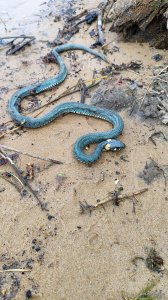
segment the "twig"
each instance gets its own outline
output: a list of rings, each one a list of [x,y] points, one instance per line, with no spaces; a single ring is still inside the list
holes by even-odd
[[[14,129],[8,130],[0,135],[0,139],[4,137],[4,136],[17,130],[21,128],[21,126],[15,126],[17,127],[12,128]],[[9,122],[14,122],[12,120],[10,121],[9,121],[5,124],[11,123]]]
[[[168,95],[167,91],[159,81],[158,83],[161,89],[165,92],[166,96],[167,98],[168,96]]]
[[[140,104],[139,109],[138,108],[139,112],[141,108],[147,95],[147,94],[149,91],[154,81],[159,79],[159,75],[160,77],[162,73],[168,69],[168,65],[161,70],[160,71],[159,73],[153,76],[152,77],[151,81],[149,82],[148,87],[146,90],[146,92],[145,92]],[[166,93],[167,95],[167,92]]]
[[[23,152],[20,150],[16,150],[18,149],[13,148],[0,144],[0,149],[5,149],[9,151],[13,151],[20,154],[31,157],[41,160],[46,161],[57,164],[63,164],[63,162],[53,159],[49,158],[46,158],[42,157],[27,153],[28,152]]]
[[[20,180],[23,184],[23,185],[29,189],[29,190],[33,195],[36,199],[42,210],[46,209],[45,208],[44,204],[43,203],[38,197],[36,194],[36,193],[29,184],[23,177],[20,171],[11,158],[8,156],[7,155],[3,149],[1,147],[0,152],[1,157],[7,160],[18,176]]]
[[[101,45],[102,46],[105,42],[104,33],[103,35],[102,26],[102,10],[99,10],[98,15],[98,19],[97,23],[98,29],[98,39],[97,43]]]
[[[35,37],[33,36],[19,35],[21,36],[16,36],[4,37],[0,38],[0,42],[2,40],[8,39],[13,39],[22,38],[26,38],[30,39]]]
[[[103,45],[102,48],[103,50],[107,47],[112,43],[114,42],[112,41],[110,42],[109,42]]]
[[[105,9],[105,13],[107,14],[104,14],[104,19],[103,17],[104,20],[102,21],[107,22],[109,18],[109,14],[112,7],[114,3],[114,1],[113,0],[110,2],[111,1],[107,1]],[[108,9],[109,10],[106,9],[107,7]]]
[[[48,105],[52,104],[64,97],[80,91],[80,89],[78,83],[76,85],[71,87],[66,91],[62,93],[54,99],[51,101],[34,110],[33,112],[40,110],[40,109],[48,107]],[[86,87],[86,91],[100,83],[101,79],[99,81],[95,82],[93,81],[97,81],[95,79],[91,81],[95,83],[93,83],[87,86]],[[43,109],[42,113],[44,111]],[[40,113],[41,115],[41,112]]]
[[[162,69],[159,73],[160,74],[158,74],[155,76],[161,75],[164,71],[168,69],[168,65]]]
[[[21,185],[23,188],[23,183],[22,182],[17,176],[10,172],[8,172],[9,176],[13,176]]]
[[[7,32],[7,28],[5,23],[1,17],[0,18],[1,23],[5,26],[4,27],[6,32]]]
[[[148,92],[149,92],[150,87],[152,83],[152,81],[149,85],[149,86],[146,90],[146,92],[145,92],[143,97],[139,106],[138,111],[140,111],[140,109],[141,109],[143,105]]]
[[[89,211],[90,215],[91,215],[92,210],[95,208],[94,205],[92,205],[88,204],[85,200],[84,202],[79,201],[80,208],[81,214],[86,213],[84,212]]]
[[[86,14],[88,13],[88,9],[87,11],[86,9],[80,13],[79,14],[72,17],[68,19],[68,22],[73,21],[80,18],[81,17],[82,17]]]
[[[92,210],[96,209],[101,206],[105,206],[103,205],[105,204],[112,201],[116,201],[116,195],[113,195],[113,193],[109,193],[103,200],[99,202],[95,205],[91,205],[86,202],[87,201],[83,202],[79,201],[81,212],[82,213],[89,211],[91,213]],[[144,188],[140,190],[129,194],[122,195],[118,195],[117,198],[118,203],[122,201],[127,198],[131,198],[141,194],[149,190],[147,189],[149,188]]]
[[[157,146],[157,145],[153,137],[156,135],[161,134],[163,135],[163,139],[166,141],[167,141],[167,137],[165,136],[164,131],[163,133],[160,129],[160,131],[155,131],[149,136],[148,140],[151,140],[154,145]]]
[[[0,177],[7,181],[7,182],[11,184],[16,188],[19,193],[21,193],[22,190],[16,185],[18,184],[16,184],[10,180],[9,179],[9,178],[7,177],[9,173],[11,177],[12,175],[13,177],[13,173],[9,172],[2,172],[1,174],[0,172]],[[16,180],[16,177],[15,178]]]
[[[31,42],[35,40],[35,37],[28,38],[28,39],[29,40],[25,41],[27,38],[23,36],[20,37],[24,39],[23,40],[22,42],[18,42],[15,46],[13,43],[16,39],[12,42],[11,43],[12,47],[11,45],[11,48],[6,51],[6,55],[10,55],[14,54],[19,51],[27,45],[30,45]]]
[[[158,163],[151,157],[149,157],[155,164],[158,169],[162,172],[164,180],[165,187],[165,191],[167,187],[167,177],[165,173],[164,166],[163,166]]]
[[[81,96],[80,102],[83,103],[85,103],[85,98],[86,94],[85,96],[87,89],[87,87],[85,83],[82,79],[79,79],[78,84],[80,90]]]
[[[0,270],[0,273],[9,272],[31,272],[31,269],[7,269],[3,270]]]
[[[97,11],[91,11],[93,12],[89,12],[85,17],[85,18],[79,21],[75,24],[74,24],[72,28],[74,28],[81,24],[86,22],[86,24],[90,25],[97,19],[98,15]]]
[[[118,195],[118,200],[117,198],[118,202],[120,202],[124,200],[124,199],[134,197],[147,191],[148,191],[148,188],[144,188],[140,190],[129,194],[122,195]],[[109,195],[109,199],[100,202],[95,205],[95,208],[99,207],[99,206],[104,204],[115,200],[116,198],[117,197],[113,196],[113,193],[110,193]]]

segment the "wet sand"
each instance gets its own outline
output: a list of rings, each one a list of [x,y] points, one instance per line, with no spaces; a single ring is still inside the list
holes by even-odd
[[[147,160],[151,157],[160,165],[165,165],[167,161],[167,141],[159,141],[156,146],[149,140],[153,128],[156,130],[164,127],[152,123],[143,121],[138,117],[129,117],[127,111],[121,111],[125,126],[121,139],[127,146],[122,152],[116,153],[103,152],[102,156],[94,165],[88,167],[78,162],[72,155],[73,144],[78,137],[89,132],[109,130],[110,125],[102,121],[82,116],[67,115],[51,123],[47,126],[33,130],[28,129],[20,130],[7,135],[1,139],[1,143],[19,150],[43,157],[48,157],[62,161],[63,165],[53,165],[49,168],[35,174],[34,180],[30,183],[42,201],[47,202],[48,212],[41,210],[34,197],[29,194],[22,198],[15,188],[0,177],[0,187],[5,189],[0,195],[0,222],[1,226],[0,247],[0,268],[7,266],[11,268],[32,268],[30,272],[0,273],[0,299],[6,299],[4,295],[12,292],[16,294],[13,299],[25,299],[26,291],[31,290],[34,299],[52,300],[83,299],[91,300],[95,299],[116,300],[122,299],[122,292],[126,293],[130,298],[136,295],[154,280],[159,280],[152,291],[157,299],[168,299],[167,271],[168,225],[167,219],[168,211],[167,193],[163,176],[147,185],[138,175],[143,169]],[[11,121],[6,109],[7,102],[13,93],[21,86],[30,84],[52,76],[57,73],[58,69],[57,65],[43,63],[42,58],[52,49],[47,46],[46,40],[52,41],[56,37],[58,30],[63,25],[63,21],[53,22],[54,14],[39,23],[33,32],[37,40],[32,45],[16,55],[6,57],[4,49],[0,52],[2,76],[0,80],[1,91],[0,100],[1,111],[0,124]],[[139,80],[147,87],[154,67],[168,61],[167,52],[150,48],[147,44],[125,43],[121,42],[116,34],[108,31],[110,25],[106,25],[104,30],[107,43],[113,41],[110,47],[115,46],[119,47],[119,51],[112,54],[107,53],[108,59],[112,62],[120,64],[139,60],[144,64],[139,73],[128,71],[121,76]],[[107,66],[105,62],[99,61],[90,55],[75,51],[77,58],[74,62],[67,52],[62,55],[69,71],[69,75],[65,82],[57,88],[36,97],[45,103],[76,83],[81,78],[87,80],[92,78],[94,69],[99,70]],[[145,187],[149,189],[146,193],[124,201],[119,206],[115,206],[110,203],[94,211],[90,214],[80,214],[79,201],[85,201],[93,205],[106,197],[108,193],[114,191],[117,185],[123,187],[123,193],[131,193]],[[165,271],[160,273],[150,271],[142,260],[138,261],[136,267],[131,261],[136,257],[146,257],[146,248],[152,248],[156,249],[164,261]],[[87,33],[97,26],[95,22],[89,27],[82,25],[80,31],[71,38],[70,43],[79,42],[89,46],[95,41]],[[33,164],[41,168],[46,167],[47,163],[20,154],[17,164],[24,171],[27,164]],[[85,8],[93,8],[98,6],[98,1],[91,2],[86,0],[76,4],[76,14]],[[59,103],[67,101],[76,101],[80,100],[80,94],[76,93],[59,101]],[[157,53],[163,54],[163,60],[156,63],[151,57]],[[64,174],[65,178],[59,188],[56,178],[60,174]],[[0,171],[10,171],[10,166],[3,165]],[[25,107],[29,107],[33,102],[25,103]],[[127,161],[121,160],[121,154],[125,157]],[[85,101],[90,104],[90,97]]]

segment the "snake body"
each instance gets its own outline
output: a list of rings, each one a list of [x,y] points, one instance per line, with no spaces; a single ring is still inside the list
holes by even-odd
[[[49,112],[42,116],[37,118],[33,118],[22,114],[19,111],[19,106],[21,102],[25,97],[38,94],[44,91],[52,88],[65,80],[68,72],[66,67],[59,53],[64,51],[77,49],[78,50],[82,50],[90,53],[103,60],[107,60],[104,55],[82,45],[78,44],[63,44],[65,45],[58,46],[53,49],[51,53],[55,60],[59,65],[60,69],[58,74],[54,77],[46,80],[41,83],[37,84],[33,84],[29,86],[21,88],[20,90],[16,91],[10,99],[8,103],[8,110],[13,120],[25,127],[34,128],[41,127],[49,123],[60,116],[69,113],[73,113],[97,118],[105,120],[113,125],[113,128],[110,130],[105,132],[93,133],[88,134],[77,139],[76,144],[75,142],[73,153],[77,159],[84,163],[90,164],[96,161],[99,157],[103,149],[110,150],[115,150],[120,149],[126,147],[121,141],[112,139],[122,133],[124,125],[121,117],[117,113],[110,110],[99,108],[85,104],[81,103],[73,102],[69,102],[61,104],[55,107]],[[97,143],[95,150],[90,154],[86,154],[84,151],[85,147],[93,143]]]

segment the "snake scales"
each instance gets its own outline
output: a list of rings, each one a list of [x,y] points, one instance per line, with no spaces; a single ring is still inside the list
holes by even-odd
[[[85,104],[81,103],[73,102],[69,102],[58,105],[52,109],[52,110],[40,117],[34,118],[27,116],[23,115],[19,110],[19,106],[21,102],[25,97],[38,94],[44,91],[52,88],[65,80],[68,72],[63,60],[59,53],[64,51],[77,49],[78,50],[82,50],[90,53],[101,59],[106,61],[105,56],[91,49],[79,44],[64,44],[54,48],[51,53],[55,60],[59,65],[60,69],[58,74],[54,77],[46,80],[38,84],[33,84],[29,86],[21,88],[14,93],[10,99],[8,103],[8,110],[13,120],[25,127],[34,128],[41,127],[49,123],[60,116],[69,113],[73,113],[97,118],[105,120],[113,125],[112,129],[105,132],[90,133],[79,138],[75,141],[73,152],[75,157],[80,161],[84,163],[89,164],[94,163],[99,157],[103,149],[108,150],[112,150],[114,151],[118,149],[124,148],[125,146],[121,141],[113,139],[122,133],[124,125],[121,117],[117,113],[110,110],[99,108]],[[90,154],[86,154],[84,151],[85,147],[95,142],[97,145],[93,152]]]

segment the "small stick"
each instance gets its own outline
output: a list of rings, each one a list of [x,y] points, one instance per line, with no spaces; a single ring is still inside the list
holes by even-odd
[[[0,153],[1,157],[7,160],[18,176],[20,180],[23,184],[23,185],[29,189],[29,190],[33,195],[36,199],[42,210],[46,209],[45,208],[44,205],[40,199],[38,197],[35,192],[29,184],[23,177],[21,174],[20,170],[18,168],[10,157],[5,153],[3,149],[0,149]]]
[[[0,16],[0,20],[1,22],[4,26],[6,33],[7,31],[7,29],[6,24]]]
[[[85,103],[85,95],[87,90],[87,86],[86,85],[82,79],[79,79],[78,84],[80,90],[81,96],[80,103]]]
[[[22,37],[20,38],[23,38],[23,42],[22,43],[18,42],[15,46],[12,41],[12,45],[11,48],[6,51],[6,55],[10,55],[14,54],[19,51],[27,45],[30,45],[31,42],[35,40],[35,37],[33,37],[29,39],[26,41],[26,38]]]
[[[108,200],[103,200],[99,202],[95,205],[91,205],[86,202],[79,202],[81,211],[83,213],[87,211],[89,211],[91,213],[92,210],[96,209],[101,206],[105,206],[103,205],[105,204],[112,201],[116,201],[116,195],[112,195],[112,193],[108,193],[110,194],[103,199],[107,199]],[[149,188],[144,188],[140,190],[129,194],[121,195],[117,195],[117,199],[118,203],[122,201],[127,198],[131,198],[141,194],[149,190],[147,189]]]
[[[60,99],[64,97],[80,91],[79,85],[77,83],[76,85],[70,88],[66,91],[61,94],[51,101],[34,110],[33,112],[37,111],[43,108],[45,108],[49,105],[52,104]],[[101,79],[100,80],[94,83],[87,86],[86,87],[86,91],[100,83]],[[44,111],[43,109],[42,113]],[[92,81],[93,83],[93,80]],[[40,113],[41,115],[41,112]]]
[[[73,21],[82,17],[86,14],[88,13],[88,9],[87,11],[86,9],[80,13],[79,14],[72,17],[68,19],[68,22]]]
[[[0,177],[7,181],[7,182],[11,184],[16,188],[19,193],[21,193],[21,189],[13,182],[10,180],[9,180],[7,176],[5,176],[5,172],[1,172],[3,173],[0,173]],[[6,173],[11,175],[12,177],[13,175],[13,174],[8,172],[6,172]]]
[[[97,43],[101,45],[103,45],[105,42],[104,33],[103,35],[102,26],[102,10],[99,10],[98,15],[98,19],[97,23],[98,29],[98,39]]]
[[[0,139],[6,135],[10,133],[14,132],[22,127],[20,126],[16,126],[18,127],[14,127],[13,129],[7,131],[0,135]],[[6,123],[6,124],[12,122],[14,121],[9,121],[7,122]]]
[[[9,175],[14,177],[21,185],[23,188],[23,183],[22,182],[17,176],[10,172],[8,172]]]
[[[29,38],[34,38],[34,36],[30,36],[20,35],[21,36],[16,36],[4,37],[0,38],[0,42],[2,40],[9,39],[13,39],[22,38],[26,38],[31,39]]]
[[[149,83],[147,89],[146,87],[146,92],[145,92],[140,104],[139,109],[138,108],[139,112],[141,108],[144,103],[144,101],[146,97],[148,92],[149,92],[154,81],[159,79],[159,75],[160,77],[162,73],[168,69],[168,65],[162,69],[159,73],[153,76],[152,77],[151,81]],[[165,75],[165,74],[166,73],[162,74]],[[167,92],[166,93],[167,95]]]
[[[108,43],[107,43],[102,46],[102,49],[104,49],[110,45],[110,44],[114,42],[112,41]]]
[[[118,200],[120,202],[125,199],[128,198],[134,197],[147,191],[148,191],[148,188],[144,188],[140,190],[129,194],[122,195],[118,195],[117,201]],[[112,201],[116,199],[116,198],[117,197],[113,196],[110,195],[109,199],[108,199],[104,201],[102,201],[98,203],[94,206],[95,208],[99,207],[99,206]]]
[[[31,272],[31,269],[7,269],[3,270],[0,270],[0,273],[9,272]]]
[[[162,69],[159,73],[158,75],[157,73],[156,77],[159,75],[161,75],[164,71],[168,69],[168,65]],[[154,77],[155,77],[155,76],[154,75]]]
[[[149,92],[150,87],[152,83],[151,82],[149,86],[146,90],[146,92],[145,92],[143,97],[139,106],[138,111],[140,111],[143,105],[148,92]]]
[[[161,165],[157,162],[151,157],[149,157],[155,164],[157,167],[162,173],[164,178],[165,189],[166,191],[167,185],[167,178],[165,173],[164,166]]]
[[[63,162],[59,161],[54,159],[41,157],[31,154],[30,154],[26,152],[22,152],[21,150],[16,150],[18,149],[13,148],[0,144],[0,149],[5,149],[10,151],[14,151],[15,152],[23,155],[28,156],[39,159],[45,161],[51,162],[57,164],[63,164]]]

